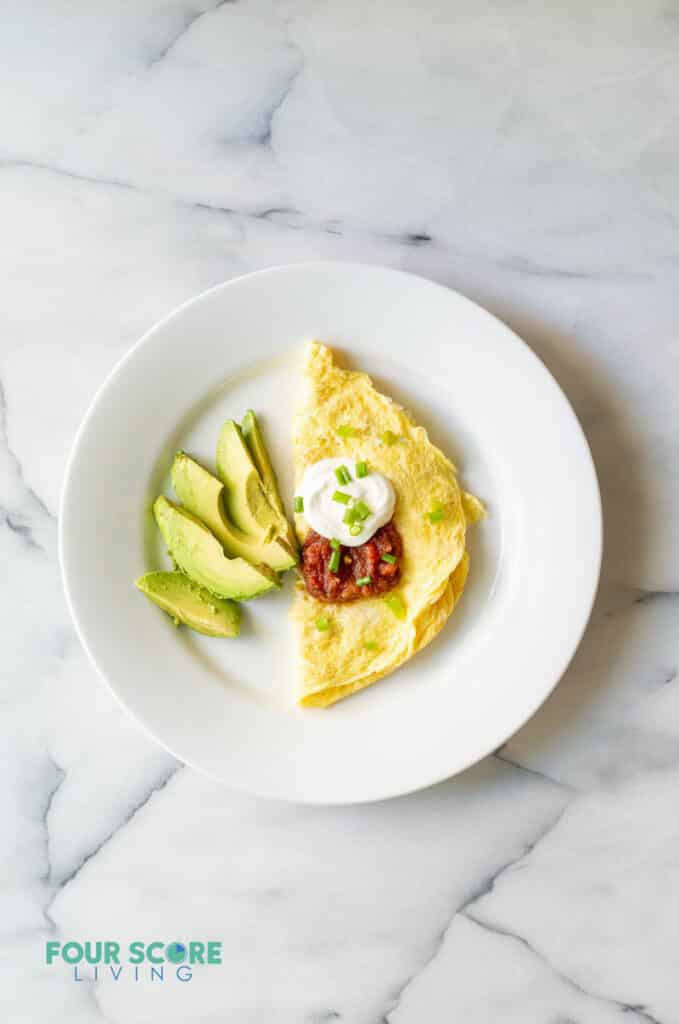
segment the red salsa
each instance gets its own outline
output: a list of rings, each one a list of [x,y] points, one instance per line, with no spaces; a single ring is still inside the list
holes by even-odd
[[[303,544],[301,568],[307,591],[321,601],[339,603],[383,594],[395,587],[399,581],[402,550],[401,536],[391,521],[376,531],[369,541],[357,547],[340,547],[339,552],[339,567],[335,573],[330,570],[329,565],[334,551],[329,540],[310,530]],[[357,581],[362,581],[371,580],[359,586]],[[382,555],[387,555],[387,561],[383,560]]]

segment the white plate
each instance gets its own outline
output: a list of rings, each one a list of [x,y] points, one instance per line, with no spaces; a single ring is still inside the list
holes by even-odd
[[[586,625],[598,581],[602,535],[600,497],[589,448],[566,398],[541,362],[506,326],[462,296],[426,280],[389,269],[349,263],[318,262],[274,268],[233,280],[192,300],[148,332],[114,370],[98,394],[78,434],[67,469],[61,507],[60,553],[66,592],[80,638],[96,667],[125,707],[175,756],[234,787],[273,797],[327,803],[369,801],[414,790],[455,774],[496,748],[534,713],[564,672]],[[288,501],[291,496],[291,412],[299,380],[298,358],[304,341],[316,337],[330,343],[346,361],[371,373],[379,388],[409,408],[460,468],[464,484],[487,501],[490,517],[471,531],[471,573],[462,602],[435,642],[393,675],[327,711],[298,710],[292,702],[292,635],[287,613],[291,589],[245,604],[243,636],[234,640],[207,639],[179,628],[134,589],[133,580],[144,571],[167,564],[149,513],[152,500],[162,490],[171,495],[168,473],[174,451],[181,446],[211,465],[219,427],[224,417],[240,418],[249,406],[261,414]]]

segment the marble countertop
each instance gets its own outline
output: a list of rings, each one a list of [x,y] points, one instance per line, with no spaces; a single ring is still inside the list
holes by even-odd
[[[1,382],[2,720],[2,954],[11,978],[0,987],[0,1017],[8,1024],[448,1024],[676,1024],[678,1020],[679,825],[678,535],[679,309],[679,1],[551,5],[541,2],[248,0],[45,2],[7,8],[0,37]],[[56,554],[56,512],[66,454],[93,391],[128,346],[157,319],[191,295],[231,276],[271,264],[320,257],[359,259],[410,269],[455,287],[499,315],[530,343],[569,394],[592,446],[603,492],[606,538],[602,583],[590,628],[572,666],[545,708],[496,754],[460,777],[417,795],[373,806],[324,809],[271,803],[232,793],[183,767],[137,730],[97,680],[76,640],[62,597]],[[146,941],[220,940],[224,963],[196,969],[190,984],[128,977],[74,980],[72,967],[45,963],[45,942],[110,938]]]

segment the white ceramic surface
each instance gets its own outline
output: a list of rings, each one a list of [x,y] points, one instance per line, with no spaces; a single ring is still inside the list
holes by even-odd
[[[587,621],[597,585],[601,553],[601,504],[589,449],[571,408],[546,369],[504,325],[459,295],[423,279],[380,267],[323,262],[276,268],[234,280],[191,301],[151,330],[116,368],[96,398],[77,437],[64,483],[60,541],[62,570],[72,612],[85,649],[122,702],[176,756],[233,787],[292,800],[333,803],[373,800],[409,792],[461,771],[504,742],[544,700],[569,662]],[[465,484],[488,503],[489,518],[472,533],[470,585],[459,608],[435,643],[388,680],[327,711],[302,711],[294,705],[294,655],[288,614],[292,579],[282,593],[245,604],[242,636],[235,643],[199,637],[180,630],[132,589],[132,580],[143,572],[169,563],[160,552],[149,507],[167,480],[174,452],[181,447],[211,466],[221,422],[252,407],[262,413],[289,508],[292,410],[301,385],[300,349],[313,336],[340,350],[345,361],[368,370],[382,389],[412,410],[460,467]]]
[[[3,881],[1,1018],[13,1024],[469,1024],[678,1024],[676,923],[679,918],[679,837],[675,823],[679,770],[679,423],[678,101],[676,0],[549,4],[541,0],[444,0],[319,3],[315,0],[72,2],[6,4],[0,35],[1,134],[0,357],[0,634],[0,851]],[[66,458],[93,394],[130,345],[171,309],[223,280],[271,265],[313,259],[357,259],[413,271],[465,293],[511,326],[544,361],[570,399],[591,445],[601,488],[606,528],[601,583],[590,624],[575,658],[548,701],[502,749],[451,781],[401,799],[362,806],[311,807],[247,797],[179,764],[126,715],[89,663],[71,625],[58,572],[56,517]],[[46,939],[114,938],[221,938],[224,964],[191,982],[74,982],[71,971],[44,965]]]

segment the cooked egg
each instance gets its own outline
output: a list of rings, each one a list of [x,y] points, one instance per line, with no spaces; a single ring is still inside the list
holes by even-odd
[[[424,428],[415,424],[407,412],[376,390],[367,374],[342,369],[336,365],[330,348],[314,341],[308,348],[305,369],[307,393],[295,419],[294,456],[298,492],[307,473],[327,459],[351,469],[360,462],[388,481],[394,495],[393,521],[404,542],[399,585],[385,595],[334,604],[316,600],[300,582],[295,597],[293,613],[298,639],[298,700],[304,706],[327,706],[387,675],[428,643],[441,630],[462,593],[467,575],[466,524],[484,513],[481,502],[461,491],[453,463],[430,441]],[[314,524],[315,505],[308,522],[306,518],[308,494],[305,488],[304,509],[296,518],[300,540]]]

